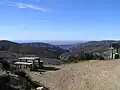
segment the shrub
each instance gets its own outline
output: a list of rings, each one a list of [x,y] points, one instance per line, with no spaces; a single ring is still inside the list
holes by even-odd
[[[76,59],[77,60],[79,61],[90,60],[95,60],[99,59],[100,60],[104,60],[104,56],[98,53],[94,53],[84,52],[70,52],[72,53],[68,52],[70,53],[66,53],[60,56],[60,58],[61,60],[66,62],[67,63],[73,62],[77,63]]]
[[[21,76],[21,77],[25,78],[26,74],[24,71],[20,70],[16,70],[15,69],[14,74]]]
[[[8,61],[4,60],[0,60],[1,66],[2,64],[2,69],[6,70],[10,69],[10,65]]]

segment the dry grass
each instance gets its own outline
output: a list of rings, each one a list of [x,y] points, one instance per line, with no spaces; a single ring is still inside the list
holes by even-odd
[[[31,72],[30,74],[33,79],[38,82],[40,82],[46,86],[50,88],[50,90],[120,90],[120,70],[119,72],[120,65],[120,61],[118,60],[110,60],[106,61],[92,61],[88,62],[88,61],[80,63],[71,64],[59,66],[62,68],[60,70],[56,71],[52,71],[46,72],[42,75],[41,75],[38,73],[34,74],[36,73]]]

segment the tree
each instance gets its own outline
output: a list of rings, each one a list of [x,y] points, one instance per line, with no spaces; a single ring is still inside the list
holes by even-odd
[[[111,46],[116,49],[116,52],[119,53],[119,49],[120,47],[119,43],[113,43]]]

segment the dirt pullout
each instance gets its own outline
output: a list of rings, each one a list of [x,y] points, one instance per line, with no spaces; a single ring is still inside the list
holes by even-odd
[[[30,74],[32,78],[36,81],[41,83],[45,85],[45,86],[50,88],[50,90],[120,90],[120,70],[119,72],[120,65],[120,61],[118,60],[109,60],[107,61],[95,61],[85,62],[74,64],[62,65],[60,70],[56,71],[52,71],[46,72],[42,75],[38,74],[40,73],[31,72]]]

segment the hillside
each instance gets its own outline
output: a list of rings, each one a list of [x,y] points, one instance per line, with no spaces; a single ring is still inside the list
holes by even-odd
[[[117,42],[115,43],[120,43],[120,41],[110,40],[104,40],[102,41],[91,41],[84,43],[82,43],[74,45],[72,49],[70,50],[75,51],[84,51],[97,52],[103,52],[109,49],[110,44],[114,43]]]
[[[79,59],[83,58],[84,59],[89,56],[91,57],[87,58],[88,59],[92,59],[93,55],[91,54],[97,53],[97,58],[99,58],[99,59],[103,57],[108,58],[110,54],[109,45],[115,42],[116,42],[120,44],[120,41],[109,40],[97,41],[93,41],[82,43],[77,44],[63,45],[54,45],[47,43],[36,42],[32,43],[18,43],[4,40],[0,41],[0,57],[9,58],[15,58],[20,56],[31,55],[36,55],[42,58],[49,58],[49,59],[51,58],[58,59],[60,55],[61,59],[69,59],[69,60],[74,57],[74,59]],[[87,54],[83,54],[83,52],[87,52]],[[52,60],[55,62],[56,60]],[[67,51],[69,50],[70,52]],[[56,61],[58,61],[61,62],[58,60]],[[94,56],[96,56],[95,54]]]
[[[15,55],[35,55],[39,56],[43,58],[57,58],[63,53],[67,51],[65,50],[64,50],[56,46],[50,44],[44,43],[19,43],[3,40],[1,41],[0,42],[0,52],[4,54],[5,53],[7,52],[8,55],[12,54]]]
[[[107,60],[103,61],[99,60],[97,61],[89,61],[73,64],[68,64],[59,66],[60,70],[54,71],[50,71],[46,72],[42,75],[38,73],[34,73],[30,72],[30,75],[35,81],[40,82],[47,87],[51,88],[49,89],[52,90],[120,90],[120,74],[119,70],[120,66],[120,60]]]
[[[99,58],[104,57],[106,59],[108,59],[111,51],[109,50],[110,44],[115,43],[119,43],[120,45],[120,41],[110,40],[105,40],[101,41],[91,41],[83,43],[77,44],[76,44],[70,49],[68,50],[72,52],[68,52],[64,53],[60,56],[62,60],[63,59],[68,59],[66,58],[70,59],[72,57],[76,57],[80,59],[82,57],[84,57],[83,52],[85,52],[93,54],[92,56],[94,56],[94,54],[97,54],[97,56],[101,57]]]
[[[69,50],[76,44],[70,44],[66,45],[55,45],[65,50]]]
[[[77,42],[73,42],[73,44],[66,44],[60,45],[62,44],[58,45],[55,45],[65,50],[71,51],[72,48],[78,44],[80,45],[81,44],[86,42],[82,41],[77,41],[79,42],[75,41]]]

